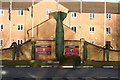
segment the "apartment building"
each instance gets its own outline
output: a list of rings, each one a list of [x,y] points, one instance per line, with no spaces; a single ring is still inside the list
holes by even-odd
[[[118,9],[119,5],[119,3],[114,3],[106,2],[108,3],[102,2],[59,2],[59,3],[53,0],[54,1],[49,2],[45,0],[39,2],[35,2],[34,9],[34,26],[35,26],[43,22],[48,19],[49,19],[49,14],[50,12],[61,11],[68,13],[67,17],[64,21],[64,24],[70,28],[75,32],[75,37],[73,37],[73,40],[80,40],[80,38],[84,38],[89,42],[99,46],[101,46],[103,47],[106,41],[110,41],[110,42],[114,49],[120,49],[119,43],[119,36],[120,38],[119,30],[120,22],[119,24],[120,18],[120,13]],[[2,48],[5,48],[10,46],[11,42],[15,41],[19,44],[21,44],[29,39],[32,36],[28,37],[27,31],[32,28],[32,22],[31,11],[32,13],[31,3],[29,2],[22,2],[14,3],[13,1],[13,8],[11,17],[12,19],[10,22],[9,17],[9,12],[8,14],[9,8],[9,2],[4,2],[2,7],[3,7],[0,11],[0,19],[2,20],[0,23],[0,28],[2,36],[0,39],[0,46],[2,46]],[[50,20],[54,22],[50,22],[51,24],[54,23],[55,25],[55,21],[54,20]],[[47,24],[43,27],[49,27],[48,23],[45,23]],[[34,34],[36,31],[37,30],[34,30]],[[54,39],[53,37],[52,41]],[[7,6],[5,5],[8,4]]]
[[[2,9],[0,11],[0,17],[1,23],[0,21],[1,29],[2,29],[1,32],[1,36],[0,40],[1,46],[2,48],[6,48],[10,46],[13,41],[18,42],[16,43],[21,44],[31,38],[31,37],[28,38],[27,30],[31,29],[32,25],[32,19],[33,19],[31,15],[32,13],[32,8],[31,3],[33,2],[14,2],[12,3],[12,7],[11,20],[9,20],[9,11],[10,3],[9,1],[7,2],[3,2],[2,5]],[[34,26],[35,26],[43,22],[48,19],[49,19],[49,13],[52,12],[58,11],[58,5],[57,7],[58,3],[57,2],[53,0],[54,1],[49,2],[45,0],[39,2],[35,2],[34,9]],[[63,6],[59,4],[59,10],[66,12],[68,12],[68,9]],[[42,34],[44,34],[43,32]]]
[[[77,40],[81,38],[86,38],[84,39],[91,43],[101,46],[104,46],[107,40],[108,41],[109,41],[113,47],[113,49],[119,49],[119,40],[118,40],[120,36],[119,35],[119,29],[120,23],[119,25],[120,15],[119,8],[118,8],[120,3],[114,3],[106,2],[108,3],[102,2],[61,2],[61,4],[69,9],[69,18],[67,22],[66,20],[66,24],[68,24],[72,29],[76,31],[76,38]],[[72,5],[76,7],[77,8],[75,8],[69,5]],[[68,22],[70,23],[67,23]]]

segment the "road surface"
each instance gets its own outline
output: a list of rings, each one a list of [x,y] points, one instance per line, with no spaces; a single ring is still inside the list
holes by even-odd
[[[106,78],[112,78],[107,80],[119,80],[118,77],[119,79],[120,73],[120,69],[112,69],[108,68],[110,69],[106,68],[108,69],[102,68],[88,68],[84,69],[86,68],[76,69],[69,69],[53,68],[2,68],[2,71],[0,73],[2,76],[3,80],[12,80],[14,77],[14,80],[27,80],[27,78],[31,78],[28,80],[45,80],[43,79],[48,80],[83,80],[80,78],[86,78],[86,79],[84,80],[87,80],[87,79],[88,78],[92,78],[93,79],[88,79],[88,80],[98,80],[94,78],[103,78],[100,80],[104,80],[105,77]],[[105,79],[106,80],[108,79]]]

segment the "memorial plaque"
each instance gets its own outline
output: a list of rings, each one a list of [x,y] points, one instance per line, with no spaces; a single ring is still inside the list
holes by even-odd
[[[51,55],[51,45],[47,45],[37,44],[36,47],[36,55]]]
[[[65,45],[65,54],[63,55],[79,55],[79,45]]]

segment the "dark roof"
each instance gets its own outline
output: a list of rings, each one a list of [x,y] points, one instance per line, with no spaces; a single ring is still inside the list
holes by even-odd
[[[83,5],[82,12],[85,13],[92,13],[90,12],[99,13],[103,13],[104,11],[104,2],[81,2],[83,3],[82,7]],[[69,9],[69,11],[76,12],[80,12],[80,5],[81,7],[80,2],[58,2],[61,4],[65,7]],[[115,3],[107,2],[107,12],[110,13],[120,13],[120,9],[119,6],[120,8],[120,3]],[[13,9],[26,9],[32,5],[32,3],[30,2],[13,2]],[[8,2],[2,2],[0,5],[2,4],[2,9],[8,9],[10,7],[10,3]],[[37,3],[39,2],[35,2],[35,4]]]
[[[14,7],[11,7],[15,10],[16,9],[26,9],[32,5],[32,3],[30,2],[13,2],[12,5]],[[10,3],[8,2],[2,2],[2,9],[9,9],[10,7]],[[35,2],[35,4],[37,3],[39,2]]]
[[[105,6],[105,2],[82,2],[82,12],[85,13],[92,13],[90,12],[99,13],[103,13],[104,11]],[[80,8],[81,4],[80,2],[60,2],[60,4],[61,4],[65,7],[69,9],[69,11],[76,12],[80,12]],[[107,5],[107,10],[106,8],[107,12],[108,13],[120,13],[119,6],[120,8],[120,3],[114,3],[108,2],[106,3]]]

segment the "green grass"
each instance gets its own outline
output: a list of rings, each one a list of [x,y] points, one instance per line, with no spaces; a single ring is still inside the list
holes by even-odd
[[[40,61],[30,62],[32,61],[2,61],[2,65],[5,66],[9,66],[7,67],[12,66],[42,66],[49,65],[47,63]],[[97,67],[108,66],[120,66],[120,62],[112,62],[108,61],[110,62],[100,61],[87,61],[82,65],[85,66],[93,66]],[[64,56],[64,57],[61,61],[61,65],[80,65],[79,62],[80,59],[78,59],[80,58],[76,59],[77,56]]]
[[[2,61],[2,65],[5,66],[37,66],[46,65],[48,64],[40,62],[36,62],[24,61]]]
[[[87,61],[89,62],[85,62],[84,65],[95,66],[97,67],[98,65],[98,67],[103,66],[120,66],[120,62],[109,62],[111,61],[107,62],[105,62],[99,61],[101,62],[97,61],[99,62],[95,61]]]

